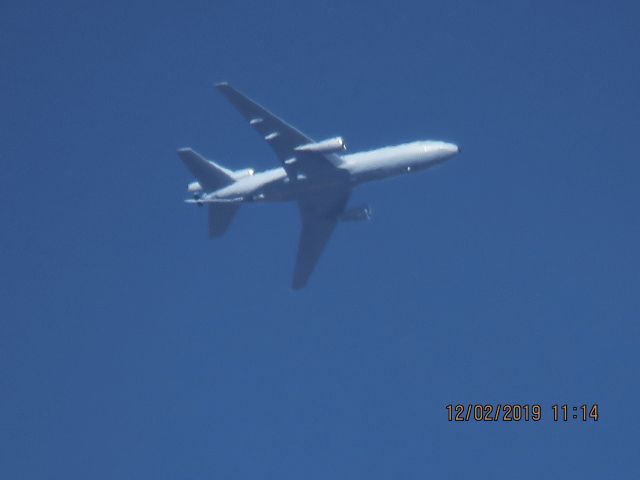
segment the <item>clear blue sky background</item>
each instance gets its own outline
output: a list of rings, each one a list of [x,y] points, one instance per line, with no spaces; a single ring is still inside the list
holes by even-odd
[[[442,1],[420,2],[175,2],[4,2],[0,16],[0,478],[112,479],[299,478],[639,478],[640,292],[639,221],[640,13],[636,1]],[[270,168],[278,163],[269,149],[212,87],[219,80],[229,81],[314,138],[343,134],[352,151],[418,139],[443,139],[461,144],[461,156],[427,173],[362,187],[352,200],[372,204],[376,217],[370,224],[345,224],[337,230],[307,289],[293,293],[289,287],[299,226],[294,204],[250,206],[242,210],[226,238],[207,240],[205,211],[182,203],[189,178],[174,150],[188,145],[232,168]],[[541,403],[545,417],[540,423],[451,424],[444,407],[451,402]],[[600,403],[599,423],[553,423],[550,405]]]

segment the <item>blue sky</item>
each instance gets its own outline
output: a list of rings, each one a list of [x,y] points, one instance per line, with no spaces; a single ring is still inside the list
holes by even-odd
[[[466,478],[639,478],[638,456],[640,228],[638,223],[640,39],[637,3],[495,1],[370,2],[135,2],[5,2],[0,17],[0,205],[0,476],[4,478]],[[229,167],[265,169],[278,164],[271,152],[212,86],[228,80],[315,139],[342,134],[352,151],[419,139],[453,140],[464,148],[461,156],[425,174],[364,186],[355,193],[353,203],[370,203],[376,215],[370,224],[343,224],[336,232],[307,289],[293,293],[289,287],[299,226],[294,204],[244,207],[227,237],[207,240],[205,213],[182,202],[189,177],[174,150],[188,145]],[[541,403],[545,417],[538,423],[448,423],[444,405],[456,403]],[[551,404],[599,403],[599,423],[553,423]]]

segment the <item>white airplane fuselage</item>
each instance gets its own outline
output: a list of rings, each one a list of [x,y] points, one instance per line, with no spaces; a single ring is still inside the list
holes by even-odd
[[[346,186],[353,187],[364,182],[383,179],[423,170],[449,159],[460,151],[455,144],[438,141],[417,141],[395,146],[390,146],[368,151],[345,155],[330,154],[335,158],[337,167],[333,173],[310,179],[301,174],[293,182],[283,167],[250,174],[240,178],[234,183],[213,192],[205,192],[200,199],[205,202],[244,202],[267,201],[289,201],[296,200],[302,195],[338,186]]]
[[[303,288],[307,283],[338,222],[365,221],[371,219],[371,210],[368,205],[348,206],[353,188],[362,183],[420,171],[447,160],[458,153],[459,149],[455,144],[439,141],[417,141],[348,155],[342,136],[316,141],[287,123],[224,81],[215,86],[271,148],[280,163],[280,167],[256,173],[253,169],[232,170],[207,159],[188,147],[178,149],[177,153],[186,167],[197,181],[188,184],[188,190],[193,196],[187,203],[207,206],[208,230],[210,238],[217,238],[225,233],[243,203],[254,203],[296,201],[299,210],[301,227],[291,284],[293,290]]]

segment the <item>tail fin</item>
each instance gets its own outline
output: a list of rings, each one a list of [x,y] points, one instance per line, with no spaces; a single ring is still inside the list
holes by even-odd
[[[203,189],[207,192],[211,192],[235,182],[231,171],[206,159],[190,148],[183,148],[176,151],[187,168],[199,182]]]
[[[209,204],[208,208],[209,234],[210,237],[218,237],[223,235],[231,223],[240,206],[238,203],[220,203],[216,204]]]

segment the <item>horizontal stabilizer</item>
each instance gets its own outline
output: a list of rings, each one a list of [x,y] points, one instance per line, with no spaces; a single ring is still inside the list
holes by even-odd
[[[243,202],[243,197],[227,198],[208,198],[194,198],[184,199],[185,203],[202,205],[203,204],[237,204]]]
[[[240,207],[240,204],[225,203],[227,204],[210,204],[209,207],[208,217],[209,223],[209,237],[218,237],[223,235],[228,228]]]
[[[210,161],[207,160],[199,154],[190,148],[178,149],[177,153],[187,168],[198,181],[198,182],[206,192],[211,192],[235,182],[231,171]]]

